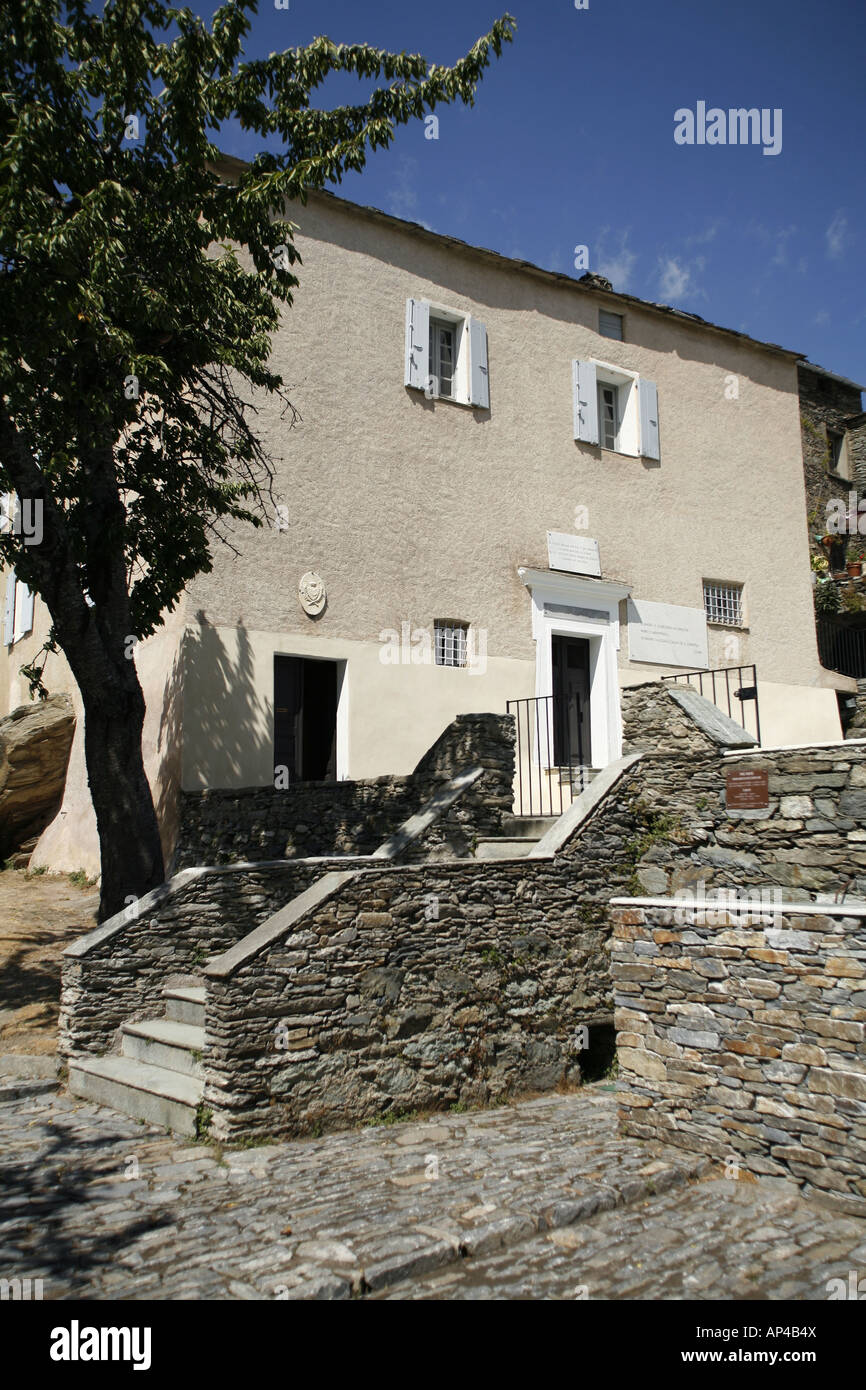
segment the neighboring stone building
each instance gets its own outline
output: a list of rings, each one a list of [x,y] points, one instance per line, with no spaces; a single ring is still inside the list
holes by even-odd
[[[810,363],[800,362],[798,368],[803,457],[812,554],[823,555],[827,552],[814,537],[825,533],[829,504],[841,502],[848,508],[851,491],[855,492],[858,500],[866,495],[866,415],[862,408],[862,393],[865,388]],[[843,565],[846,555],[857,554],[866,547],[866,516],[864,516],[863,535],[840,535],[839,561]]]
[[[301,285],[275,339],[273,357],[303,422],[289,430],[275,403],[266,403],[258,422],[277,463],[278,523],[267,532],[235,530],[236,554],[223,549],[136,658],[147,702],[145,754],[169,856],[175,846],[181,791],[273,787],[277,767],[290,782],[406,775],[457,713],[505,711],[508,701],[529,700],[521,768],[547,786],[573,761],[601,769],[622,753],[620,688],[677,672],[756,665],[764,744],[831,740],[841,736],[833,676],[818,663],[809,571],[796,353],[705,322],[693,315],[617,293],[597,275],[578,280],[536,268],[324,193],[289,211],[300,224]],[[63,810],[42,837],[35,862],[95,871],[99,861],[78,719]],[[0,713],[27,698],[19,668],[34,657],[48,627],[43,604],[20,617],[13,588],[13,642],[0,652]],[[48,687],[77,695],[64,662],[55,656],[45,668]],[[749,686],[750,676],[734,672],[734,689]],[[238,161],[225,160],[225,177],[237,177]]]

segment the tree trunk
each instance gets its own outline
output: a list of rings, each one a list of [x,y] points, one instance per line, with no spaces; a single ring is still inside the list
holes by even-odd
[[[99,920],[104,921],[164,881],[164,865],[159,828],[143,762],[141,743],[145,704],[134,666],[130,660],[132,682],[124,681],[122,691],[114,688],[110,705],[101,691],[94,700],[79,682],[84,703],[84,739],[88,781],[99,833],[101,861],[101,888]]]

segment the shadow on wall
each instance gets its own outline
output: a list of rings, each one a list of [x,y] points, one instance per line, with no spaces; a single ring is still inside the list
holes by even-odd
[[[167,877],[170,871],[177,844],[180,820],[180,802],[183,752],[182,737],[184,654],[182,641],[175,651],[171,671],[165,686],[157,736],[158,772],[152,791],[158,821]]]
[[[272,712],[272,691],[256,689],[252,648],[247,630],[238,621],[234,653],[217,628],[210,625],[202,609],[196,613],[198,629],[188,629],[184,638],[182,668],[185,676],[183,706],[185,756],[183,774],[187,788],[239,788],[256,784],[271,785],[273,777]],[[256,776],[251,769],[260,769]]]

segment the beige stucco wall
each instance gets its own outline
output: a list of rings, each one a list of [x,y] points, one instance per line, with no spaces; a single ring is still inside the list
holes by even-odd
[[[588,509],[587,535],[599,540],[603,576],[629,585],[635,598],[702,608],[702,577],[744,583],[747,623],[734,658],[726,630],[710,628],[709,665],[758,663],[765,739],[783,743],[839,737],[835,700],[818,665],[810,584],[796,375],[792,360],[676,318],[628,305],[623,343],[596,333],[599,305],[623,309],[600,293],[542,279],[317,196],[290,213],[300,224],[300,285],[275,340],[273,359],[303,420],[291,430],[274,402],[262,401],[257,424],[277,463],[276,498],[289,509],[287,530],[234,528],[240,555],[217,547],[213,572],[196,579],[168,627],[137,654],[147,699],[146,758],[170,839],[172,789],[178,777],[181,665],[185,673],[182,782],[185,787],[263,784],[272,780],[273,654],[315,655],[347,662],[348,777],[407,772],[457,711],[505,709],[505,701],[536,693],[530,598],[517,567],[547,569],[546,531],[575,532],[575,508]],[[405,300],[420,296],[483,319],[488,331],[491,410],[429,401],[404,385]],[[574,442],[571,364],[574,357],[601,359],[653,379],[658,386],[662,460],[657,465]],[[382,664],[380,633],[407,624],[432,630],[435,618],[461,619],[487,631],[487,672]],[[95,842],[78,735],[63,813],[42,839],[41,861],[95,867]],[[328,607],[318,619],[307,618],[297,601],[297,582],[307,570],[318,570],[328,586]],[[625,627],[618,659],[620,683],[660,677],[670,668],[630,662]],[[0,693],[15,683],[4,651],[0,656]],[[59,663],[51,688],[63,688],[65,663]],[[725,397],[733,375],[739,397]]]
[[[602,295],[550,284],[344,210],[336,201],[312,198],[307,208],[292,210],[302,227],[300,286],[275,342],[274,360],[304,421],[291,431],[269,403],[261,416],[268,442],[279,457],[278,490],[289,511],[289,530],[256,535],[237,560],[227,556],[191,586],[191,607],[203,609],[210,622],[261,631],[368,641],[402,621],[431,626],[435,617],[457,617],[486,626],[491,657],[533,660],[529,595],[516,574],[518,565],[547,568],[546,530],[573,531],[576,506],[589,509],[589,534],[600,541],[603,575],[630,583],[636,597],[701,608],[703,575],[745,583],[749,629],[741,634],[740,662],[758,661],[763,679],[807,685],[819,680],[811,601],[795,369],[789,361],[747,344],[643,310],[628,309],[625,343],[600,338],[594,330]],[[405,300],[414,294],[480,316],[488,328],[491,411],[432,401],[403,386]],[[662,458],[658,466],[577,443],[573,440],[571,359],[594,356],[642,373],[658,385]],[[308,568],[321,572],[329,589],[329,609],[314,623],[297,607],[296,582]],[[710,666],[729,664],[723,630],[710,631]],[[739,399],[725,399],[726,379],[738,379]]]

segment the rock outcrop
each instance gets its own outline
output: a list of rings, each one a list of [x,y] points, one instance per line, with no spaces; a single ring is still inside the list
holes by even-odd
[[[61,803],[75,724],[72,700],[68,694],[57,694],[35,703],[17,707],[11,714],[0,720],[0,859],[5,859],[44,829],[56,815]]]

